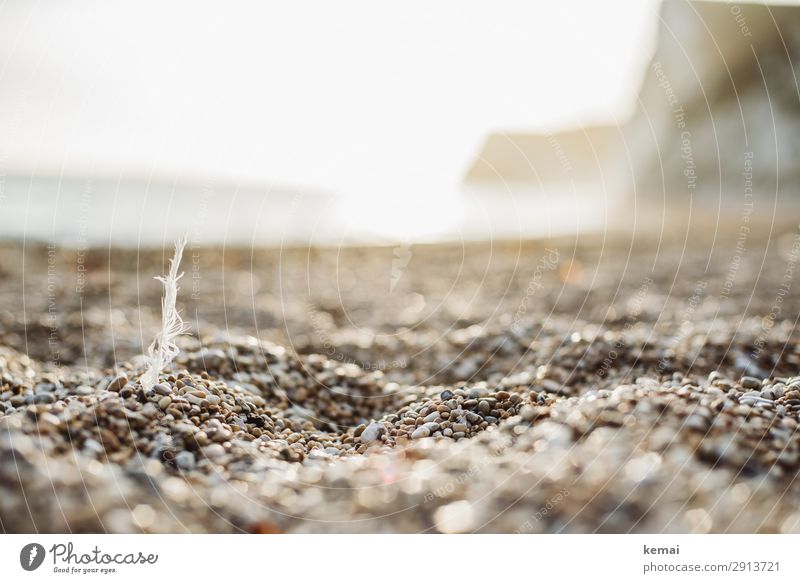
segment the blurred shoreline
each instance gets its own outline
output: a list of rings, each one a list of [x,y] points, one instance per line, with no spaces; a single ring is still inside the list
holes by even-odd
[[[585,232],[601,232],[609,213],[607,197],[585,190],[579,185],[557,184],[536,192],[528,184],[507,184],[503,193],[494,188],[470,187],[424,203],[436,208],[420,208],[419,197],[408,201],[396,200],[388,212],[385,205],[312,190],[247,186],[201,181],[194,183],[102,178],[10,175],[4,179],[0,208],[6,220],[0,235],[6,240],[28,240],[81,248],[112,246],[145,248],[162,247],[185,232],[195,246],[374,246],[413,243],[449,243],[459,241],[539,239]]]
[[[394,213],[343,197],[317,191],[220,184],[212,181],[192,183],[45,177],[35,178],[7,175],[0,189],[0,212],[4,217],[0,240],[11,244],[52,245],[80,250],[105,248],[152,249],[168,248],[177,237],[187,233],[191,248],[305,248],[407,246],[412,245],[494,244],[561,239],[599,242],[644,240],[695,243],[704,239],[733,238],[744,227],[768,242],[768,233],[796,229],[800,203],[766,192],[749,192],[747,198],[698,196],[666,204],[651,196],[630,200],[594,191],[589,184],[557,184],[536,191],[528,184],[506,184],[504,193],[491,186],[476,186],[442,199],[433,212],[412,201],[395,201]]]

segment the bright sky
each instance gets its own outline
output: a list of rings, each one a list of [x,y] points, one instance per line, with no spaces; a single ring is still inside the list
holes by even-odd
[[[101,171],[188,178],[205,175],[266,184],[310,187],[344,195],[357,221],[412,212],[422,221],[417,204],[448,206],[463,173],[488,132],[499,130],[536,130],[623,116],[633,101],[655,32],[658,0],[437,2],[409,0],[391,4],[372,1],[221,2],[80,0],[75,2],[12,0],[0,5],[0,163],[7,172],[17,168],[56,172]]]

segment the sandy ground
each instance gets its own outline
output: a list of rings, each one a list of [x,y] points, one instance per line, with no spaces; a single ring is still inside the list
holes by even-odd
[[[159,326],[161,289],[152,277],[165,272],[169,251],[69,249],[7,243],[0,247],[0,524],[8,532],[790,532],[800,528],[800,505],[795,477],[800,463],[800,348],[796,339],[798,232],[791,229],[678,236],[672,241],[591,238],[537,242],[357,249],[186,249],[180,304],[192,332],[181,340],[181,354],[153,391],[141,388],[142,352]]]

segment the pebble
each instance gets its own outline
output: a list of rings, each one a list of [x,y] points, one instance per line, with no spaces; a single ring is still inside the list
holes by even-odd
[[[472,505],[468,502],[463,500],[450,503],[437,509],[434,515],[434,521],[438,530],[443,533],[453,534],[469,532],[473,527],[475,523],[475,514]]]
[[[194,469],[196,465],[196,462],[194,456],[191,452],[187,451],[183,451],[178,453],[175,457],[175,463],[178,468],[185,471],[190,471]]]
[[[203,405],[203,399],[191,393],[189,394],[184,395],[186,400],[190,403],[194,405],[201,406]]]
[[[125,375],[118,375],[110,381],[106,389],[107,391],[117,392],[121,390],[128,382],[128,377]]]
[[[374,442],[379,441],[381,436],[385,433],[386,429],[382,423],[375,422],[368,425],[363,431],[360,435],[361,441],[364,443],[370,443]]]
[[[37,394],[32,396],[31,401],[34,404],[49,404],[53,403],[57,400],[54,395],[50,393],[43,393]]]
[[[411,439],[418,439],[428,437],[430,436],[430,429],[424,425],[417,428],[411,435]]]
[[[202,448],[202,452],[208,459],[213,460],[217,460],[225,455],[225,450],[223,446],[218,443],[212,443]]]
[[[751,406],[756,405],[772,405],[774,401],[767,399],[763,398],[759,396],[742,396],[739,402],[743,405],[747,405]]]
[[[761,381],[757,378],[750,376],[743,376],[740,381],[742,386],[747,389],[761,389]]]
[[[708,424],[707,420],[697,414],[688,416],[684,422],[684,426],[690,429],[701,431],[706,431]]]

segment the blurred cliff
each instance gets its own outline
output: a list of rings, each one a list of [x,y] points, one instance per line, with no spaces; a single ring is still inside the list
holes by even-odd
[[[526,184],[546,194],[568,184],[579,184],[607,202],[609,212],[628,221],[635,219],[645,228],[669,218],[685,221],[690,211],[702,211],[697,220],[708,220],[710,213],[733,217],[747,211],[752,201],[752,214],[770,222],[785,207],[797,205],[800,182],[800,97],[797,78],[800,67],[800,6],[697,1],[667,0],[662,4],[656,50],[646,71],[633,115],[619,124],[540,134],[497,134],[490,136],[465,178],[466,185],[501,183],[506,187]]]

